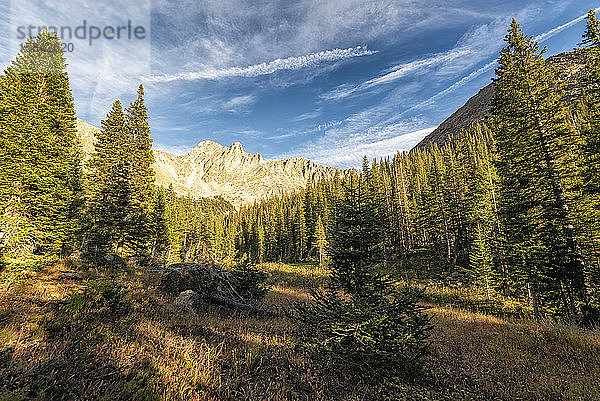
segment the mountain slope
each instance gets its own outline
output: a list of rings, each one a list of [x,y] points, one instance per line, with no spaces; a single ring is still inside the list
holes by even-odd
[[[333,178],[340,170],[323,166],[302,158],[266,161],[260,154],[251,154],[244,151],[240,143],[236,142],[230,148],[211,141],[202,141],[186,155],[178,156],[163,151],[154,151],[155,162],[153,166],[155,171],[157,184],[166,187],[172,185],[177,194],[198,197],[222,196],[236,206],[252,202],[264,197],[290,192],[304,187],[310,179],[316,180]],[[99,129],[77,118],[77,127],[86,157],[93,152],[95,134]]]
[[[420,142],[414,148],[426,148],[429,144],[434,143],[441,145],[447,142],[452,135],[466,129],[472,125],[483,121],[490,112],[491,102],[494,95],[494,84],[489,84],[472,97],[460,108],[443,122]],[[584,70],[585,68],[585,58],[583,54],[579,52],[566,52],[548,58],[548,62],[555,68],[560,78],[564,80],[565,84],[565,102],[572,102],[581,95]]]

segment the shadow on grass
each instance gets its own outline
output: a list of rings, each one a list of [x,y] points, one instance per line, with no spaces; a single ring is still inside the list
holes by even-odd
[[[21,335],[28,329],[35,339],[19,337],[0,345],[0,400],[79,400],[86,399],[137,400],[159,400],[155,379],[157,373],[150,363],[144,358],[134,361],[127,366],[114,360],[104,346],[101,333],[87,327],[57,327],[56,322],[61,319],[56,307],[37,308],[22,303],[18,305],[2,305],[17,311],[3,320],[0,327],[4,335],[21,329]],[[30,319],[37,313],[44,315],[37,322]],[[10,328],[11,325],[22,326]]]

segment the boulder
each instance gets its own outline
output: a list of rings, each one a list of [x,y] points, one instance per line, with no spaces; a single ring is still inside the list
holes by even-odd
[[[59,279],[61,280],[83,281],[83,276],[79,273],[70,271],[60,272]]]
[[[158,286],[159,290],[168,295],[176,296],[175,304],[180,308],[197,312],[204,306],[212,305],[230,309],[240,310],[267,316],[279,316],[275,312],[263,310],[248,302],[240,296],[233,286],[231,272],[213,264],[178,263],[169,266]]]
[[[194,290],[202,297],[212,294],[216,294],[227,293],[227,271],[222,270],[219,266],[207,264],[183,263],[178,263],[169,266],[167,272],[163,277],[158,287],[161,292],[174,296],[188,290]]]
[[[177,297],[175,301],[175,305],[184,310],[195,312],[203,303],[199,294],[192,290],[187,290],[180,293]]]

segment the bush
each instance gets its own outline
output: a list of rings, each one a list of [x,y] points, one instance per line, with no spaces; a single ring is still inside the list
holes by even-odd
[[[237,264],[236,264],[231,273],[231,283],[236,293],[247,303],[258,303],[266,296],[270,288],[269,277],[269,273],[260,269],[249,261],[247,257],[245,257]]]
[[[93,320],[121,312],[127,309],[129,303],[125,289],[109,280],[102,278],[88,281],[82,292],[73,291],[70,296],[69,302],[60,308],[62,312],[69,315],[74,320]]]
[[[407,374],[418,368],[420,359],[427,354],[430,347],[429,337],[430,317],[422,312],[427,309],[417,303],[423,299],[423,291],[410,287],[404,287],[394,291],[386,297],[365,299],[358,297],[344,297],[331,291],[323,293],[314,293],[312,302],[308,305],[296,304],[292,314],[312,332],[305,342],[318,353],[328,355],[336,362],[355,372],[365,372],[378,374],[382,377],[399,373]]]

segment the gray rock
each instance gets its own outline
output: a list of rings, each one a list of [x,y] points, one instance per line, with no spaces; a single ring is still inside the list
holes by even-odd
[[[83,276],[79,273],[75,272],[61,272],[59,278],[61,280],[68,280],[79,281],[83,280]]]
[[[226,274],[221,268],[215,265],[206,264],[184,263],[169,265],[167,273],[163,277],[158,287],[163,292],[173,296],[187,290],[194,290],[202,296],[209,294],[216,294],[221,292]]]
[[[200,295],[196,292],[192,290],[188,290],[181,292],[178,296],[175,301],[175,305],[184,310],[195,312],[199,307],[202,303]]]

